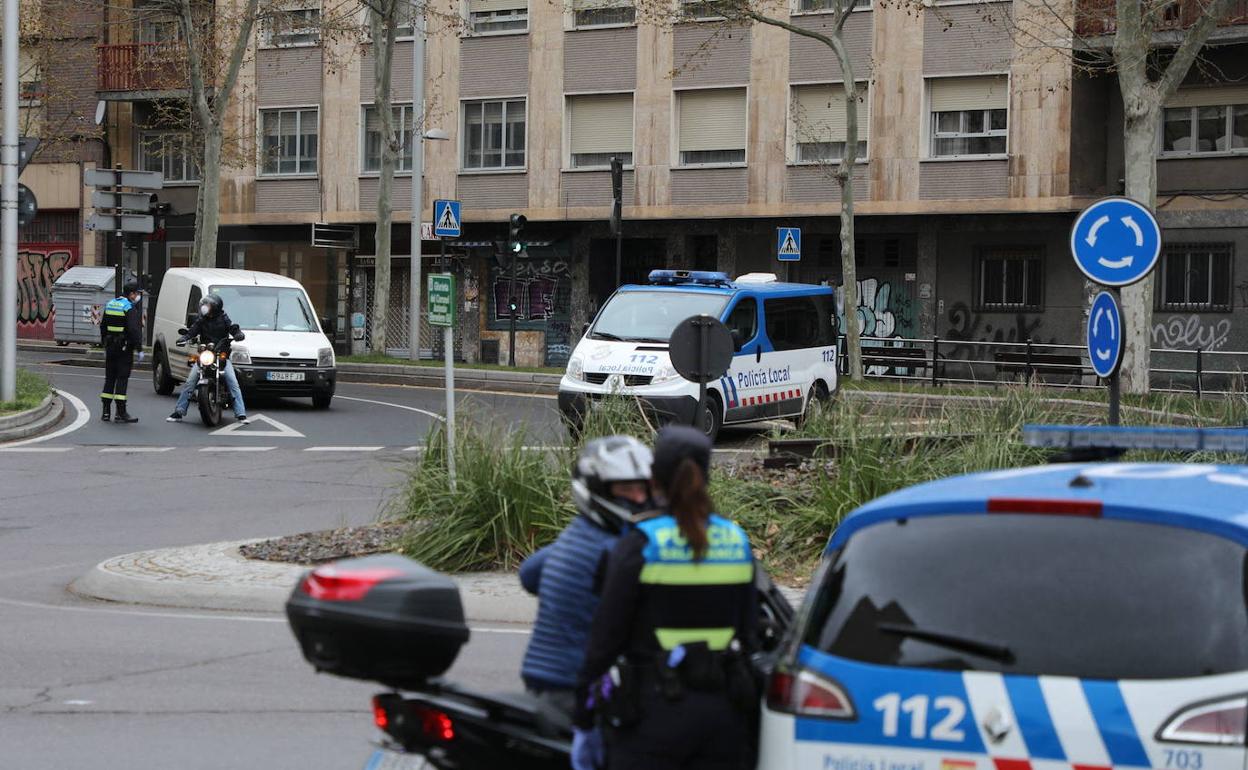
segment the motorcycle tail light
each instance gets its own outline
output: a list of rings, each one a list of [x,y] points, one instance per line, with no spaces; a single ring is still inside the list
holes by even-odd
[[[388,729],[390,722],[389,716],[385,705],[379,697],[374,696],[372,702],[374,721],[375,726],[384,732]]]
[[[1160,741],[1217,745],[1244,746],[1246,729],[1248,725],[1248,696],[1241,696],[1193,705],[1179,711],[1157,734]]]
[[[427,739],[438,742],[449,742],[455,739],[454,725],[449,715],[439,710],[423,706],[417,705],[412,709],[420,719],[422,731]]]
[[[800,668],[792,670],[778,669],[771,675],[768,685],[767,704],[771,710],[801,716],[840,719],[854,719],[856,715],[852,703],[842,687],[834,681],[807,669]]]
[[[341,570],[331,564],[313,570],[300,582],[299,591],[315,599],[326,601],[359,601],[379,582],[402,575],[402,571],[397,569],[371,569]]]
[[[452,742],[456,736],[455,724],[449,714],[426,704],[405,700],[398,694],[388,693],[375,696],[372,700],[374,723],[377,727],[405,745],[425,745]]]

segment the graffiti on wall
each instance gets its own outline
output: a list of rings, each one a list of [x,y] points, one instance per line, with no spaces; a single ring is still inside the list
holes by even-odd
[[[902,338],[913,337],[914,329],[913,304],[908,289],[891,281],[874,278],[867,278],[857,281],[858,293],[857,313],[861,335],[865,337],[887,338],[892,341],[869,340],[863,343],[863,348],[878,347],[900,347],[904,345]],[[904,370],[883,366],[869,366],[865,372],[870,375],[905,374]],[[837,291],[838,329],[846,330],[843,292]]]
[[[77,261],[77,245],[22,245],[17,256],[17,326],[19,336],[26,338],[53,339],[54,308],[52,298],[53,283]]]
[[[1161,348],[1176,349],[1187,349],[1218,350],[1226,344],[1231,330],[1231,321],[1225,318],[1205,323],[1199,314],[1186,316],[1175,316],[1155,324],[1152,331],[1153,344]]]
[[[950,349],[942,348],[942,354],[955,358],[973,358],[979,360],[987,359],[988,355],[972,354],[974,346],[966,344],[972,342],[1007,343],[1024,343],[1031,339],[1034,343],[1054,344],[1057,338],[1042,339],[1040,332],[1043,322],[1043,317],[1024,313],[1009,314],[1009,320],[1004,324],[994,319],[1005,314],[974,311],[965,301],[953,304],[948,314],[950,327],[945,334],[946,338],[957,343]]]
[[[570,315],[571,309],[571,270],[568,262],[561,258],[517,260],[514,293],[517,305],[516,326],[518,330],[545,331],[545,346],[544,361],[546,366],[563,366],[570,356],[572,344]],[[493,264],[491,268],[491,289],[489,293],[488,328],[495,330],[507,330],[510,324],[510,299],[512,295],[512,283],[510,271]]]

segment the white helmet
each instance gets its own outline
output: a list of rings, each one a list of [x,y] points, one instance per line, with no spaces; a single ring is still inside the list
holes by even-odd
[[[651,508],[649,502],[641,504],[612,496],[609,491],[611,483],[649,481],[653,462],[652,451],[638,440],[630,436],[617,435],[593,440],[586,444],[574,466],[571,485],[574,502],[579,513],[604,530],[617,533],[633,523],[635,515]]]

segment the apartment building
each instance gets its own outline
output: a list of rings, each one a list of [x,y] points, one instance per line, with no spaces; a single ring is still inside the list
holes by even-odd
[[[432,23],[426,55],[427,128],[443,129],[451,140],[425,142],[424,222],[435,198],[458,198],[464,205],[464,238],[448,244],[421,242],[425,271],[444,263],[461,274],[463,312],[455,352],[467,360],[508,358],[512,278],[499,247],[511,212],[528,216],[530,248],[516,268],[516,359],[521,365],[561,365],[584,324],[616,285],[615,243],[608,230],[611,156],[625,159],[623,280],[640,280],[655,267],[777,272],[775,230],[780,225],[803,228],[803,257],[791,277],[840,284],[839,191],[829,168],[846,152],[840,67],[821,43],[770,26],[736,27],[692,17],[673,26],[639,22],[627,1],[439,0],[440,13],[463,18],[463,25]],[[863,0],[846,24],[845,37],[863,93],[854,176],[860,314],[868,336],[976,341],[1078,341],[1087,291],[1069,256],[1069,229],[1075,213],[1094,198],[1120,191],[1122,115],[1114,77],[1087,77],[1047,51],[1015,46],[1003,17],[1014,4],[938,0],[921,11]],[[363,347],[371,301],[379,139],[373,102],[373,61],[357,41],[320,39],[315,0],[306,0],[279,29],[260,29],[232,110],[238,130],[253,146],[224,174],[219,264],[282,272],[305,282],[322,316],[334,317],[341,347]],[[1248,91],[1202,80],[1211,71],[1229,84],[1248,75],[1248,8],[1242,0],[1209,54],[1215,66],[1197,69],[1166,110],[1159,152],[1159,212],[1168,244],[1159,276],[1155,340],[1160,347],[1248,348]],[[163,238],[141,244],[143,267],[153,278],[188,259],[197,171],[182,134],[160,128],[156,107],[179,89],[153,62],[176,41],[176,30],[144,27],[100,47],[99,94],[110,103],[110,139],[117,162],[165,172],[172,211]],[[407,348],[406,289],[411,250],[409,147],[396,177],[391,348]],[[400,124],[411,125],[411,41],[400,38],[391,90]],[[313,248],[311,222],[353,224],[359,237],[354,248]],[[787,11],[793,24],[818,30],[831,24],[819,0],[796,0]]]

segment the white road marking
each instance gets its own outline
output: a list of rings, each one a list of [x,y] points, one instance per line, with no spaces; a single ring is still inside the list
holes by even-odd
[[[74,700],[69,700],[63,701],[63,705],[76,706],[84,706],[91,705],[95,702],[90,700],[72,699]]]
[[[197,450],[201,452],[214,453],[260,452],[264,452],[276,449],[276,447],[272,446],[255,447],[249,446],[242,446],[238,447],[205,447]]]
[[[70,403],[76,411],[76,416],[71,424],[52,433],[12,443],[4,445],[6,449],[47,441],[73,432],[84,426],[90,420],[90,413],[84,402],[72,394],[62,390],[54,389],[55,392]]]
[[[161,453],[175,450],[177,447],[161,447],[139,446],[131,447],[106,447],[99,449],[99,453]]]
[[[338,395],[334,397],[338,399],[386,406],[416,412],[440,421],[445,422],[445,417],[430,411],[409,406],[376,400]]]
[[[72,451],[73,447],[17,447],[13,448],[7,447],[0,447],[0,452],[23,453],[56,453]]]
[[[409,446],[400,451],[407,452],[420,452],[426,450],[426,446]]]
[[[305,434],[285,424],[263,414],[255,414],[248,417],[250,423],[246,424],[237,421],[231,424],[213,431],[209,434],[214,436],[223,435],[230,435],[240,437],[271,437],[294,438],[306,438]],[[257,430],[252,427],[259,423],[265,423],[272,427],[268,430]]]
[[[319,446],[306,448],[302,451],[309,452],[376,452],[385,448],[382,446]]]

